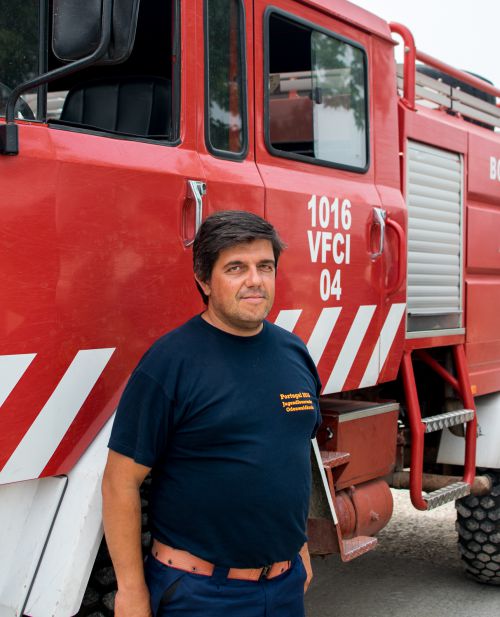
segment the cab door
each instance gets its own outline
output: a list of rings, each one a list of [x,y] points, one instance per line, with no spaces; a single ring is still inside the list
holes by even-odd
[[[132,56],[120,69],[119,82],[122,95],[132,94],[121,106],[130,112],[117,120],[117,126],[97,125],[115,109],[110,93],[117,92],[117,75],[97,66],[90,76],[75,74],[71,81],[54,85],[57,90],[49,95],[49,112],[56,96],[89,98],[96,83],[105,89],[100,105],[94,105],[92,121],[71,116],[69,103],[64,106],[58,121],[20,122],[20,155],[0,158],[0,174],[3,196],[0,213],[0,401],[2,416],[0,427],[0,484],[68,472],[116,407],[118,398],[134,366],[153,341],[201,310],[202,303],[193,283],[191,242],[195,231],[195,214],[203,205],[197,187],[206,181],[196,148],[196,82],[190,78],[196,71],[196,57],[187,43],[196,27],[196,15],[191,2],[174,0],[162,3],[141,3],[138,31]],[[145,117],[145,129],[119,123]],[[156,122],[149,133],[149,116]]]
[[[197,98],[200,121],[198,125],[198,152],[207,182],[204,200],[204,216],[216,211],[229,209],[246,210],[264,217],[264,187],[255,162],[254,127],[254,108],[253,5],[252,0],[197,0],[197,51],[199,60],[197,68],[197,80],[200,85]]]
[[[256,148],[257,164],[265,185],[267,218],[277,227],[288,246],[279,268],[277,301],[274,316],[277,322],[302,337],[318,367],[325,394],[377,384],[381,366],[381,331],[382,325],[384,213],[375,182],[370,126],[369,63],[371,44],[370,35],[330,16],[290,0],[255,0]],[[395,337],[400,308],[386,337]]]

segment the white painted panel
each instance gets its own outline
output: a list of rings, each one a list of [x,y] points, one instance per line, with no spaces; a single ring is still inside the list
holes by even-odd
[[[78,612],[102,537],[102,515],[101,482],[108,451],[107,447],[113,419],[111,418],[69,474],[67,488],[26,605],[26,613],[38,617],[70,617]]]
[[[322,481],[323,486],[327,500],[334,524],[337,525],[338,524],[338,520],[337,516],[333,502],[332,496],[329,488],[328,481],[322,460],[321,453],[319,446],[316,439],[313,439],[311,443],[312,443],[312,448]]]
[[[477,467],[481,467],[493,469],[500,469],[500,392],[474,398],[477,410],[478,430],[476,462]],[[443,430],[438,453],[438,463],[444,464],[463,465],[465,453],[465,441],[463,437],[456,436],[448,430]]]
[[[1,617],[23,615],[27,595],[40,560],[63,494],[67,479],[58,477],[27,481],[0,486],[0,613]]]

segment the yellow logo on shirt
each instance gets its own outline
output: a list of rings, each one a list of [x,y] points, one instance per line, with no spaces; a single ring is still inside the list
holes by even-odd
[[[300,392],[294,393],[280,394],[282,405],[286,412],[291,412],[304,411],[309,410],[314,411],[313,403],[310,394],[306,392]]]

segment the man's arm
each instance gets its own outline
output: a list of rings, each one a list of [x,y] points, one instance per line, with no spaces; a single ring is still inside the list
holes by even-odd
[[[305,543],[299,552],[303,562],[307,575],[306,580],[304,584],[304,593],[306,593],[312,579],[313,575],[310,556],[307,543]]]
[[[117,578],[118,590],[115,600],[115,617],[151,617],[149,593],[145,582],[141,546],[141,505],[139,488],[151,469],[137,463],[132,459],[110,449],[102,483],[104,529],[107,543]]]

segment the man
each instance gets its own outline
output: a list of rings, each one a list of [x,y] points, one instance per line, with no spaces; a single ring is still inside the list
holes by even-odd
[[[116,617],[181,617],[300,617],[304,615],[303,595],[312,575],[305,534],[310,488],[310,440],[319,425],[318,396],[320,385],[315,367],[303,343],[294,335],[265,321],[274,301],[276,268],[283,245],[274,228],[262,218],[247,212],[229,211],[213,214],[201,225],[193,247],[195,281],[206,305],[206,311],[159,339],[147,352],[132,375],[121,400],[109,444],[110,451],[103,481],[103,507],[105,534],[119,584],[114,606]],[[150,519],[154,541],[144,572],[141,553],[141,510],[139,487],[151,469]]]

